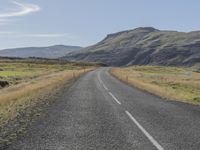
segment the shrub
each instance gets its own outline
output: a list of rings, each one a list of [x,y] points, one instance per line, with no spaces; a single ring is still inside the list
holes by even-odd
[[[8,86],[10,84],[6,81],[1,81],[0,79],[0,87],[2,88]]]

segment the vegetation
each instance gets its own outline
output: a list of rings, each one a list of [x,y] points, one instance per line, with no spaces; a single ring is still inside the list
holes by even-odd
[[[200,104],[200,73],[197,72],[191,68],[170,67],[152,66],[131,66],[133,67],[119,68],[113,68],[111,71],[112,74],[118,78],[136,87],[149,92],[168,99],[177,100],[198,104]]]
[[[27,60],[13,60],[8,59],[4,60],[0,60],[0,79],[4,84],[4,82],[9,83],[5,88],[1,86],[0,93],[0,138],[0,149],[2,143],[5,143],[5,141],[1,139],[2,137],[6,137],[12,135],[13,131],[10,135],[5,128],[9,125],[11,121],[18,119],[18,121],[21,115],[24,119],[20,119],[20,123],[14,124],[17,128],[15,132],[22,132],[20,131],[26,127],[21,126],[21,122],[29,122],[29,120],[24,120],[25,116],[37,115],[38,114],[37,110],[42,109],[38,105],[42,103],[44,105],[48,105],[52,99],[53,95],[57,94],[68,81],[74,80],[83,73],[93,69],[98,66],[95,64],[61,62],[54,60]],[[18,128],[17,124],[20,124]]]
[[[2,81],[6,81],[10,84],[8,85],[13,85],[36,78],[40,76],[49,74],[61,71],[68,70],[77,70],[90,67],[95,65],[97,64],[89,64],[83,63],[85,64],[78,63],[60,62],[56,60],[40,59],[30,59],[14,60],[7,59],[3,60],[0,60],[0,80]]]

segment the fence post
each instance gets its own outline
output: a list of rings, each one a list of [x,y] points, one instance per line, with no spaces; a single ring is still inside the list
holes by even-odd
[[[75,80],[76,77],[75,72],[73,72],[73,77]]]
[[[126,80],[128,83],[128,76],[126,76]]]

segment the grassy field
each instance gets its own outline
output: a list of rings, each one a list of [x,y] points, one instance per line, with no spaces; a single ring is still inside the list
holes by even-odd
[[[18,61],[15,62],[11,61],[0,61],[0,80],[4,81],[8,81],[9,85],[14,85],[25,81],[29,81],[31,79],[36,78],[40,76],[49,74],[61,71],[68,70],[76,70],[83,69],[83,66],[78,65],[80,64],[70,63],[52,63],[42,62],[36,61],[34,64],[32,61],[28,62],[24,62]],[[86,69],[89,66],[85,66]]]
[[[149,92],[157,95],[164,98],[173,100],[177,100],[196,104],[200,104],[200,73],[196,72],[191,68],[182,68],[172,67],[150,66],[130,66],[132,67],[120,68],[113,68],[111,71],[112,74],[118,78],[140,89],[145,90]]]
[[[88,71],[95,69],[98,65],[94,64],[72,63],[66,63],[42,61],[23,61],[17,60],[13,61],[7,60],[4,61],[0,60],[0,81],[6,81],[10,84],[3,88],[2,86],[0,89],[0,128],[7,125],[11,120],[13,120],[22,114],[32,113],[32,108],[36,109],[39,102],[42,101],[47,104],[50,99],[49,95],[55,94],[68,82],[76,79],[82,74]],[[28,113],[27,110],[31,110]],[[1,143],[1,137],[0,140]]]

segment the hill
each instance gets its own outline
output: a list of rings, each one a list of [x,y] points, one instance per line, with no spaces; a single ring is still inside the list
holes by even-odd
[[[75,61],[96,61],[105,63],[109,65],[116,66],[139,65],[159,65],[182,66],[191,66],[200,67],[200,31],[187,32],[167,31],[163,31],[149,27],[143,27],[141,28],[137,28],[133,30],[129,30],[107,35],[105,39],[98,43],[92,46],[82,49],[79,51],[70,53],[62,58]]]
[[[55,46],[43,47],[30,47],[20,48],[10,49],[0,50],[0,56],[5,57],[20,57],[22,58],[33,57],[52,58],[58,58],[66,55],[67,53],[81,49],[81,47],[75,46],[74,46],[56,45]]]

